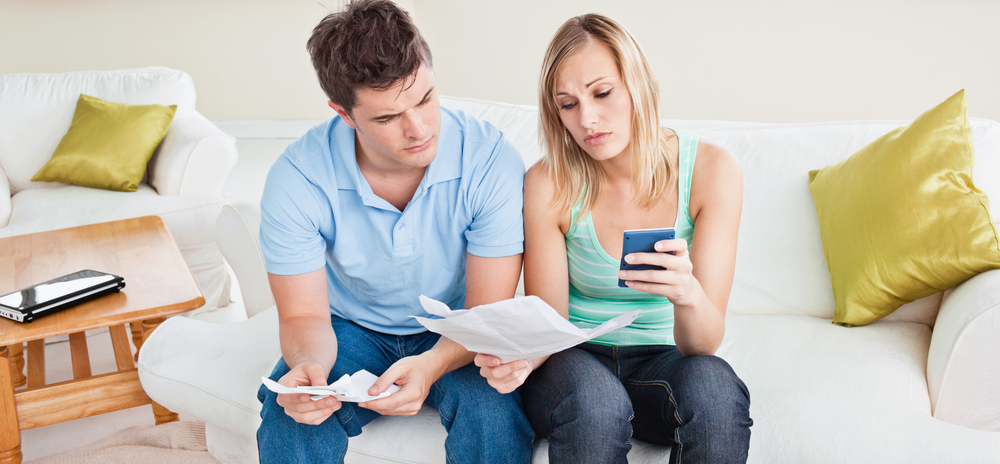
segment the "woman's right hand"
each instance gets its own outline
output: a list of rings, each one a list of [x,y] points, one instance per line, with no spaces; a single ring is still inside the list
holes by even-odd
[[[317,425],[323,422],[337,410],[341,407],[341,402],[332,397],[323,398],[319,400],[312,400],[308,394],[277,394],[277,404],[283,407],[287,415],[297,422],[306,424]],[[294,388],[300,386],[322,386],[326,385],[327,374],[319,363],[303,363],[290,370],[287,374],[280,378],[277,383],[287,387]]]
[[[498,357],[481,353],[476,355],[474,363],[481,368],[480,374],[486,378],[490,386],[496,389],[499,393],[504,394],[512,392],[523,384],[535,366],[531,362],[524,360],[518,360],[507,363],[502,363]]]

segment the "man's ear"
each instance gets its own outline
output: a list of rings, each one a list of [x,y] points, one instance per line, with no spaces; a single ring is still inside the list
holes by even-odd
[[[335,110],[338,115],[353,129],[357,129],[357,127],[347,110],[342,106],[333,102],[334,101],[328,101],[328,105]]]

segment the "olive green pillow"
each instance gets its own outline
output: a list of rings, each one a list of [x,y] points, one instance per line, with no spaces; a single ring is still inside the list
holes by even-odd
[[[973,185],[972,174],[974,155],[963,90],[920,116],[909,126],[894,130],[871,143],[844,161],[809,173],[809,184],[819,221],[821,237],[836,304],[834,323],[848,326],[868,324],[889,314],[905,303],[946,290],[981,272],[1000,267],[1000,241],[989,211],[988,197]]]
[[[135,192],[143,177],[148,161],[165,135],[175,113],[177,106],[147,105],[130,105],[105,101],[97,98],[81,94],[69,130],[61,140],[52,157],[33,177],[31,181],[62,182],[83,186],[110,190]]]

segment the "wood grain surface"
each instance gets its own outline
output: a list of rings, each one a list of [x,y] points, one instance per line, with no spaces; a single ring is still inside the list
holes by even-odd
[[[200,307],[205,301],[175,242],[158,216],[136,218],[5,238],[0,238],[0,294],[5,294],[84,269],[90,269],[124,277],[126,286],[120,293],[107,296],[25,323],[0,318],[0,345],[9,345],[47,337],[176,314]]]

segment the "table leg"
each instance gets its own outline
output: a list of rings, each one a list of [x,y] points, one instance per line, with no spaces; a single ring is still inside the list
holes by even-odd
[[[27,380],[29,388],[35,388],[45,386],[45,344],[43,338],[38,340],[32,340],[27,342],[28,356],[28,378]]]
[[[4,367],[0,372],[0,464],[20,464],[22,460],[20,441],[20,432],[14,396],[14,389],[10,369]],[[7,366],[11,362],[9,349],[5,346],[0,346],[0,366]]]
[[[23,344],[19,343],[14,345],[9,346],[11,372],[12,378],[12,382],[15,388],[24,385],[26,382],[26,378],[23,372],[25,364],[23,353]]]
[[[89,353],[86,336],[85,332],[78,332],[69,334],[71,357],[74,379],[80,379],[92,376],[92,374],[89,357]]]
[[[152,406],[155,420],[157,425],[178,420],[178,415],[164,407],[153,401]],[[142,341],[144,342],[158,325],[164,321],[164,318],[157,318],[155,319],[145,320],[141,322],[142,334]],[[136,353],[136,358],[137,360],[138,353]],[[134,323],[131,327],[135,327]]]
[[[133,343],[136,348],[136,352],[133,358],[134,362],[138,360],[138,352],[144,340],[143,336],[143,332],[141,323],[137,321],[129,323]]]
[[[127,333],[124,324],[123,325],[113,326],[109,327],[109,332],[111,337],[113,349],[116,360],[117,369],[121,371],[135,367]]]

